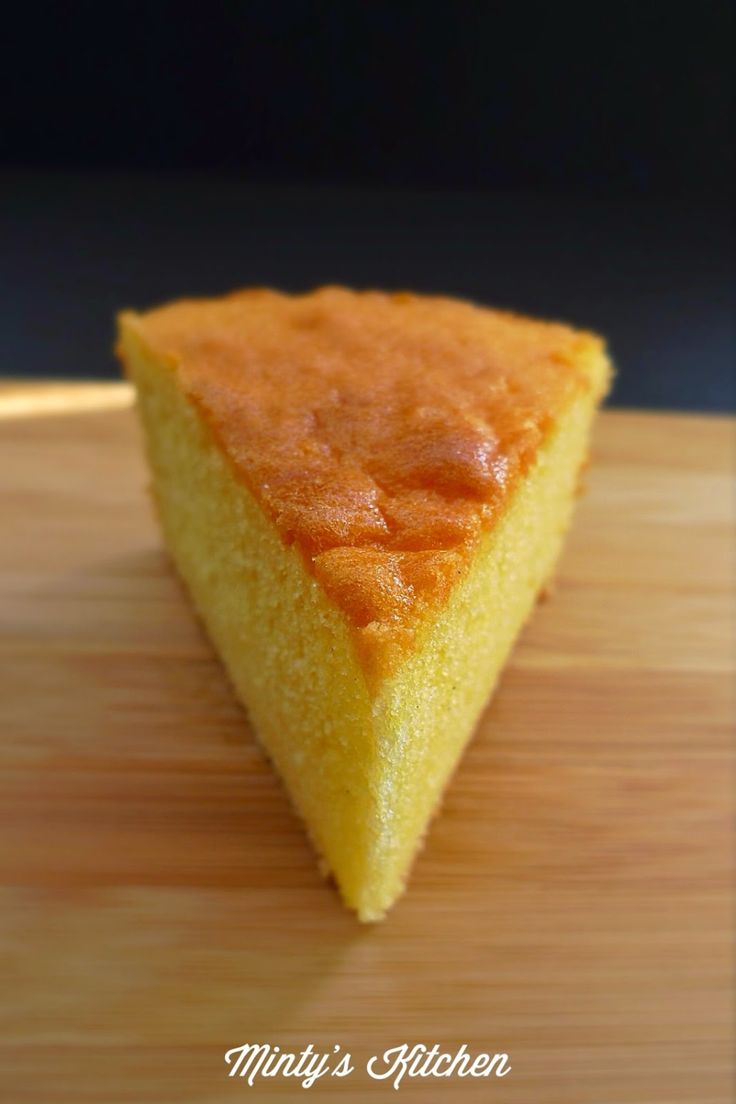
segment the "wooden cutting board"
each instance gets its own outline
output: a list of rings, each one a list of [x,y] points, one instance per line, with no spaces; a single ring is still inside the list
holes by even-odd
[[[228,1080],[224,1052],[245,1042],[351,1051],[356,1071],[347,1080],[319,1080],[308,1099],[391,1100],[395,1090],[364,1072],[368,1057],[404,1043],[508,1053],[512,1072],[503,1079],[403,1080],[402,1100],[544,1104],[723,1104],[730,1099],[731,771],[733,627],[733,423],[725,419],[613,412],[600,418],[590,481],[560,571],[556,595],[537,609],[457,774],[404,898],[382,926],[360,927],[320,878],[309,846],[166,562],[148,503],[138,437],[125,385],[6,386],[0,395],[1,604],[0,873],[2,948],[1,1101],[156,1104],[306,1098],[296,1082]]]

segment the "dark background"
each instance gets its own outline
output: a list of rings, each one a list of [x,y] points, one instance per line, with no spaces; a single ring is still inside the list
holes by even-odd
[[[721,409],[733,406],[733,245],[730,207],[733,182],[733,7],[730,3],[504,4],[474,2],[215,2],[27,5],[6,21],[0,104],[2,232],[0,271],[6,326],[2,372],[8,375],[105,376],[117,372],[109,351],[113,311],[186,294],[212,294],[240,285],[266,283],[297,290],[330,281],[444,292],[546,316],[561,317],[608,334],[621,373],[613,401],[629,405]]]

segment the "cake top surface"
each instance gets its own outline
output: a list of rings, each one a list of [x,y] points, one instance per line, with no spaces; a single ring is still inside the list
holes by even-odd
[[[181,386],[198,407],[234,468],[275,524],[284,542],[296,544],[325,590],[364,638],[398,637],[419,621],[425,609],[442,601],[468,561],[482,531],[491,527],[555,420],[578,391],[592,386],[590,362],[603,348],[599,338],[561,324],[540,322],[446,298],[329,287],[295,297],[263,289],[244,290],[219,299],[180,301],[135,317],[136,328],[151,351],[175,364]]]

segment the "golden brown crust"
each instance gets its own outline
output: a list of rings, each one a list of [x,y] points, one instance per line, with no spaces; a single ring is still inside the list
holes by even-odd
[[[600,339],[560,324],[539,322],[449,299],[327,288],[297,297],[253,288],[217,300],[181,301],[137,317],[134,324],[149,348],[175,365],[180,384],[200,410],[235,469],[279,529],[284,541],[298,546],[310,568],[357,633],[364,651],[404,647],[426,609],[440,604],[467,563],[482,531],[491,527],[560,411],[591,382],[585,363]]]

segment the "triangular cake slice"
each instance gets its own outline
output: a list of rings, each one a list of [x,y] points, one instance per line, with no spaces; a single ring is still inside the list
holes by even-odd
[[[120,354],[137,390],[160,519],[168,549],[263,744],[345,901],[365,922],[382,918],[404,888],[413,857],[521,627],[554,569],[586,459],[591,421],[610,377],[603,343],[594,335],[444,298],[325,288],[302,296],[248,289],[217,300],[181,301],[144,314],[124,313],[120,319]]]

